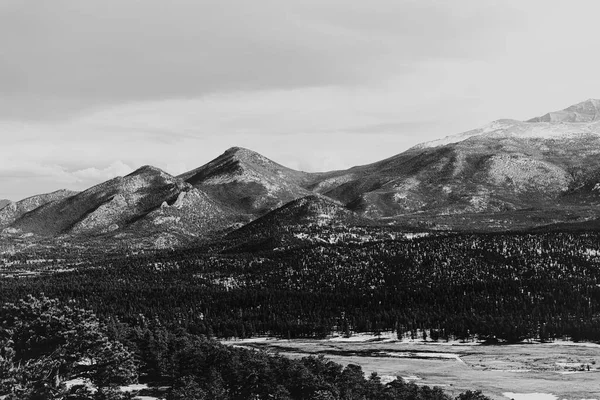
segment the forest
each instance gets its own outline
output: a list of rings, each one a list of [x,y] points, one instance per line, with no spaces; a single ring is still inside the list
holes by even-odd
[[[74,300],[83,307],[91,309],[101,318],[114,318],[135,327],[157,320],[166,326],[193,334],[221,338],[269,335],[290,338],[310,337],[320,338],[334,333],[348,335],[358,332],[396,331],[399,337],[412,337],[423,332],[433,341],[449,339],[517,342],[526,339],[551,340],[564,337],[575,341],[600,341],[600,239],[598,233],[582,232],[457,234],[411,239],[379,240],[362,243],[311,243],[288,248],[217,252],[200,247],[186,250],[155,252],[123,256],[97,254],[92,257],[61,255],[64,259],[58,262],[46,254],[29,255],[30,260],[5,258],[4,278],[0,282],[0,301],[13,302],[29,294],[43,293],[63,301]],[[30,263],[43,258],[46,264]]]
[[[579,341],[600,341],[600,234],[593,232],[548,232],[542,233],[446,234],[409,238],[372,234],[364,242],[355,236],[350,241],[300,241],[288,246],[275,245],[269,240],[246,246],[217,243],[182,250],[109,253],[97,248],[65,247],[58,250],[47,247],[14,254],[3,254],[0,259],[0,394],[3,399],[125,399],[133,395],[118,390],[119,385],[139,381],[169,388],[163,394],[165,399],[366,399],[450,399],[441,390],[397,380],[384,385],[376,375],[365,377],[358,365],[341,366],[318,356],[295,360],[259,351],[223,346],[214,339],[266,335],[288,338],[324,338],[331,334],[349,336],[355,333],[393,331],[401,338],[433,341],[456,340],[478,340],[490,343],[564,339]],[[477,391],[460,394],[460,400],[482,400],[487,397]],[[90,385],[65,385],[71,379],[85,379]]]
[[[264,352],[226,346],[203,336],[190,334],[182,330],[169,330],[157,321],[132,327],[112,319],[106,322],[102,321],[92,312],[78,307],[72,302],[62,302],[42,296],[29,296],[14,303],[6,303],[0,308],[0,398],[7,400],[121,400],[132,399],[137,393],[121,390],[122,385],[140,381],[151,383],[155,388],[166,387],[161,392],[167,400],[227,400],[231,399],[328,400],[342,399],[347,400],[453,400],[439,388],[417,385],[398,379],[384,385],[376,373],[366,378],[360,366],[350,364],[345,367],[320,357],[310,357],[294,360]],[[468,391],[457,396],[456,400],[487,400],[480,392]],[[145,394],[155,394],[146,385]]]

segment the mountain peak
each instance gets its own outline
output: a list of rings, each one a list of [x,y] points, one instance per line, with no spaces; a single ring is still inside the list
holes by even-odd
[[[246,148],[241,147],[237,146],[232,146],[234,147],[231,147],[225,151],[225,154],[245,153],[251,152],[249,153],[255,153],[255,152]]]
[[[206,192],[222,203],[235,210],[240,210],[245,214],[252,214],[261,215],[294,199],[305,196],[309,193],[303,186],[308,179],[309,174],[287,168],[254,151],[240,147],[232,147],[207,164],[177,176],[191,185]]]
[[[528,122],[591,122],[600,120],[600,100],[591,98],[581,102],[570,106],[562,110],[558,111],[550,112],[542,116],[533,118],[527,121]]]
[[[159,168],[149,165],[145,165],[125,176],[129,177],[141,175],[150,175],[171,176]]]
[[[252,150],[246,148],[240,147],[232,147],[224,152],[223,157],[232,159],[238,161],[248,163],[256,163],[264,165],[270,163],[277,164],[272,161],[268,159],[260,154]]]
[[[600,99],[593,99],[591,98],[579,103],[571,106],[566,109],[566,111],[571,111],[597,115],[600,108]]]

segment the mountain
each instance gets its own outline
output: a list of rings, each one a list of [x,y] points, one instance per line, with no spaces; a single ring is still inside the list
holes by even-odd
[[[79,193],[49,202],[23,215],[11,224],[11,228],[23,232],[29,232],[44,236],[54,236],[64,234],[76,235],[120,233],[132,225],[137,226],[137,236],[145,236],[152,232],[140,228],[154,227],[157,231],[173,225],[194,225],[196,231],[217,219],[224,218],[225,214],[215,203],[185,182],[155,167],[144,166],[124,177],[115,178]]]
[[[279,208],[272,211],[248,224],[228,236],[239,235],[246,236],[255,234],[257,232],[272,231],[281,231],[287,229],[292,226],[314,227],[336,226],[372,225],[373,221],[358,214],[348,209],[341,204],[319,195],[311,195],[292,201]]]
[[[201,190],[221,204],[237,213],[247,214],[250,219],[264,214],[293,200],[311,194],[305,187],[311,179],[312,174],[293,170],[276,163],[261,155],[250,150],[238,147],[233,147],[214,160],[198,168],[183,174],[178,177],[196,188]]]
[[[594,226],[600,205],[600,100],[590,100],[526,121],[502,119],[473,130],[418,145],[385,160],[344,170],[318,173],[309,173],[290,169],[248,149],[233,147],[212,161],[176,177],[151,166],[145,166],[124,177],[118,177],[78,193],[63,191],[29,198],[0,208],[0,228],[17,234],[30,233],[47,237],[62,235],[77,237],[95,235],[119,240],[142,242],[155,247],[167,247],[229,232],[227,240],[236,244],[273,239],[276,246],[287,241],[276,237],[331,241],[345,227],[371,226],[375,223],[385,226],[407,226],[417,230],[426,229],[494,230],[525,229],[547,225]],[[253,220],[257,220],[239,230],[232,231]]]
[[[11,201],[6,199],[0,199],[0,210],[6,206],[7,205],[11,203]]]
[[[262,250],[294,244],[313,242],[322,242],[331,243],[344,239],[357,239],[359,228],[374,226],[375,222],[348,209],[339,203],[320,195],[310,195],[292,201],[274,210],[227,235],[228,245],[234,247],[237,251],[253,249],[258,249]]]
[[[471,213],[501,213],[529,208],[549,208],[567,205],[591,207],[600,204],[600,120],[592,120],[590,106],[599,102],[595,100],[568,108],[582,118],[585,110],[590,116],[590,122],[524,122],[512,120],[499,120],[478,129],[419,145],[383,161],[329,174],[326,179],[313,186],[315,190],[373,218],[394,218],[417,213],[427,213],[431,215],[449,215]]]
[[[193,243],[200,237],[210,234],[215,234],[229,230],[232,225],[239,222],[239,217],[225,210],[205,193],[195,188],[180,192],[174,202],[170,203],[164,201],[160,207],[154,209],[127,226],[117,234],[116,238],[121,240],[128,239],[132,242],[143,247],[162,248],[170,248]]]
[[[59,190],[54,192],[50,193],[33,196],[16,202],[12,202],[10,201],[2,207],[0,207],[0,230],[8,226],[27,213],[49,203],[67,198],[77,193],[69,190]]]
[[[528,122],[591,122],[600,120],[600,100],[596,99],[589,99],[585,101],[571,106],[561,111],[551,112],[539,117],[536,117],[527,121]]]

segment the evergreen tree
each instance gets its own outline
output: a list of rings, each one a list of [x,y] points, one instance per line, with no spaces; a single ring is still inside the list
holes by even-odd
[[[66,382],[77,378],[97,388],[96,398],[105,394],[105,398],[118,398],[108,394],[113,386],[133,382],[136,378],[136,367],[131,353],[119,342],[108,339],[105,328],[93,313],[43,296],[36,298],[31,296],[16,303],[10,303],[0,307],[0,395],[7,395],[9,399],[61,399],[69,393],[79,393],[77,398],[81,398],[83,392],[82,385],[67,387]]]

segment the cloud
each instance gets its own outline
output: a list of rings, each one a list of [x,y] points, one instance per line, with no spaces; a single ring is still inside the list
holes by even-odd
[[[311,171],[351,167],[394,155],[415,144],[471,129],[500,118],[526,119],[600,95],[600,77],[597,73],[595,19],[600,11],[600,3],[590,0],[575,0],[571,2],[470,0],[376,0],[369,2],[338,0],[264,0],[250,1],[144,0],[56,0],[48,3],[31,0],[0,0],[0,189],[11,198],[65,187],[80,189],[148,163],[175,174],[198,167],[232,146],[246,146],[288,166]]]
[[[70,172],[70,174],[80,182],[87,182],[91,181],[93,182],[104,181],[119,176],[123,176],[133,172],[133,168],[119,160],[110,164],[110,165],[105,168],[90,167]]]
[[[500,7],[491,1],[464,0],[459,2],[377,0],[367,3],[335,0],[245,1],[225,0],[216,2],[183,0],[162,1],[108,0],[58,0],[40,3],[34,0],[5,0],[0,16],[0,114],[8,118],[31,119],[61,119],[86,109],[127,102],[200,96],[217,93],[296,89],[300,88],[381,83],[398,74],[414,71],[422,61],[441,58],[468,59],[487,57],[496,54],[503,42],[502,33],[524,22],[507,7]]]
[[[84,190],[94,185],[117,176],[122,176],[134,171],[131,167],[120,161],[114,162],[104,168],[89,167],[71,170],[61,165],[49,163],[43,161],[39,162],[3,155],[0,161],[0,179],[3,183],[0,193],[0,198],[9,198],[13,200],[18,200],[36,194],[49,192],[64,188],[75,190]]]

